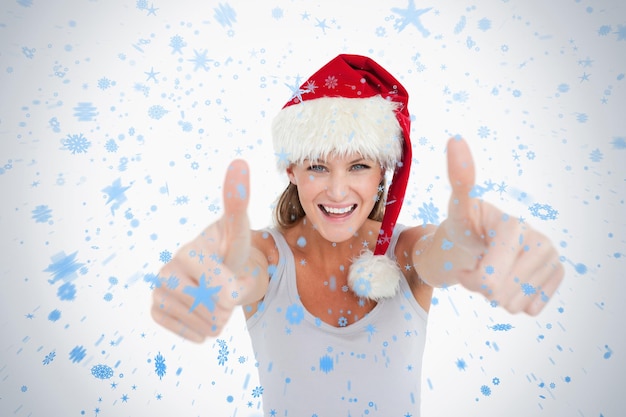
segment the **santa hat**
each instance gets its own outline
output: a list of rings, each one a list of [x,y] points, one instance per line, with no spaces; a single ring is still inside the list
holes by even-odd
[[[331,155],[345,155],[353,152],[378,161],[387,169],[393,170],[392,180],[388,190],[385,210],[379,235],[374,252],[365,249],[353,262],[349,271],[348,282],[353,291],[361,297],[377,300],[395,295],[398,289],[402,272],[395,261],[385,256],[403,202],[411,164],[410,121],[408,110],[408,94],[404,87],[388,72],[373,60],[365,56],[341,54],[322,67],[299,87],[274,119],[272,129],[274,148],[278,157],[278,166],[282,171],[292,163],[298,163],[308,159],[322,159]]]

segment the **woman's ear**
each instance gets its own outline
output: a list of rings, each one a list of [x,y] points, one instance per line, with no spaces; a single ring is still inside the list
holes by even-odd
[[[286,168],[286,172],[288,177],[290,181],[293,185],[297,185],[297,182],[296,177],[293,171],[293,164]]]

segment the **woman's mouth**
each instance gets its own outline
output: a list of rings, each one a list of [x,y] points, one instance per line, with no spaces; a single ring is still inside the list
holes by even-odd
[[[351,213],[356,209],[357,205],[354,204],[350,206],[342,207],[332,207],[319,204],[319,206],[323,213],[329,216],[333,216],[338,217],[345,216]]]

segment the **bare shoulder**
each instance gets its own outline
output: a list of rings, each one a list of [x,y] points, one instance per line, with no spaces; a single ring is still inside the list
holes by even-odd
[[[396,255],[405,253],[409,255],[416,249],[416,244],[435,232],[437,228],[437,226],[430,224],[422,226],[409,227],[403,230],[400,235],[396,247]]]
[[[431,225],[420,226],[407,228],[402,231],[398,239],[395,250],[396,261],[403,266],[402,270],[417,302],[421,305],[424,310],[428,312],[433,292],[433,288],[420,278],[413,264],[413,252],[420,250],[420,246],[419,242],[422,242],[436,230],[436,226]]]
[[[257,251],[257,253],[261,254],[264,260],[267,261],[267,265],[276,264],[278,263],[278,252],[275,241],[273,237],[270,233],[265,230],[254,230],[250,233],[252,233],[251,243],[253,248]]]

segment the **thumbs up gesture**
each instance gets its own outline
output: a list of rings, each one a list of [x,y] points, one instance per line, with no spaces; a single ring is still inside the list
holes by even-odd
[[[474,162],[467,144],[463,139],[453,138],[448,141],[447,153],[449,178],[452,189],[447,218],[440,225],[419,257],[420,268],[419,273],[423,280],[433,285],[447,285],[459,283],[470,290],[482,293],[487,299],[513,313],[524,312],[534,316],[540,312],[557,289],[564,275],[564,270],[556,250],[548,238],[525,223],[504,213],[493,205],[474,197],[472,192],[475,185],[475,171]]]
[[[224,213],[218,220],[210,225],[197,237],[180,248],[175,257],[158,272],[162,283],[153,290],[153,303],[151,313],[156,322],[176,333],[193,341],[200,342],[209,336],[217,336],[226,324],[235,306],[247,303],[255,299],[263,288],[263,282],[267,280],[267,266],[256,249],[251,246],[252,233],[250,229],[247,209],[249,198],[249,174],[247,164],[241,160],[235,160],[229,166],[224,180],[223,193]],[[174,277],[179,281],[177,286],[166,285],[170,277]]]

